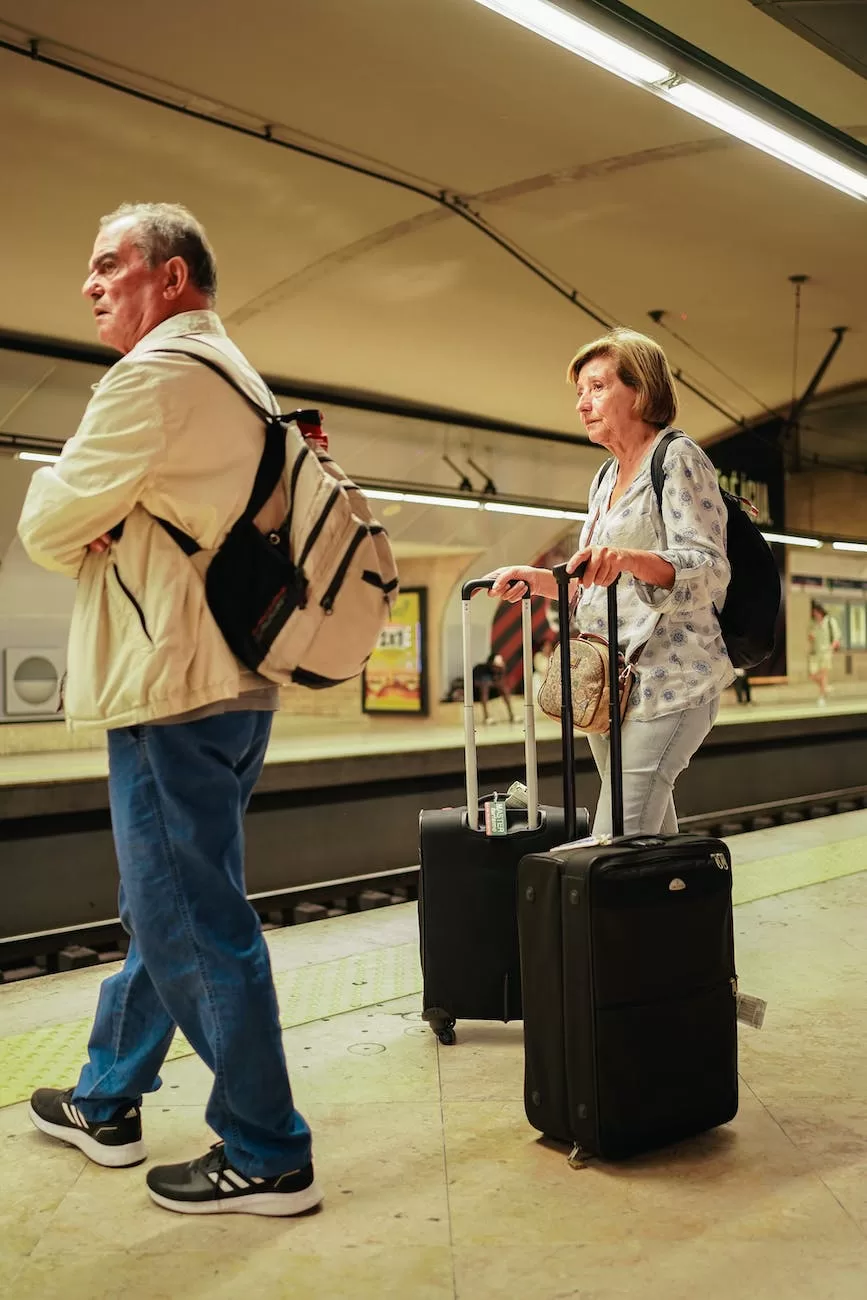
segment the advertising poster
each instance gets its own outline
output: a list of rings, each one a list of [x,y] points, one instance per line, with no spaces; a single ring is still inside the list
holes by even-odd
[[[380,713],[426,715],[428,710],[426,668],[426,588],[410,588],[399,591],[389,622],[382,630],[378,643],[369,660],[362,678],[362,708],[367,713]]]

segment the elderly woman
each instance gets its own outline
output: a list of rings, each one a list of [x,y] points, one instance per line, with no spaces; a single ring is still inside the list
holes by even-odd
[[[714,611],[723,607],[730,574],[726,551],[726,513],[713,466],[699,446],[685,436],[672,441],[666,450],[661,511],[651,481],[651,459],[657,443],[676,418],[677,402],[674,380],[664,352],[652,338],[620,328],[582,348],[568,365],[567,378],[576,388],[578,414],[590,440],[609,451],[612,459],[595,478],[578,550],[567,563],[570,573],[586,562],[575,614],[578,630],[607,635],[606,588],[618,578],[618,642],[626,658],[635,662],[636,677],[623,726],[624,833],[675,833],[678,828],[673,796],[674,783],[715,723],[721,693],[735,677]],[[520,578],[535,594],[555,599],[557,586],[549,570],[513,566],[497,570],[491,596],[513,601],[521,598]],[[608,737],[592,734],[588,739],[602,781],[593,834],[611,834]]]

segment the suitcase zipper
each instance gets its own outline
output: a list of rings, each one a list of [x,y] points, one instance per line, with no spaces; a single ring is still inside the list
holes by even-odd
[[[606,870],[625,868],[631,868],[633,872],[646,872],[649,867],[664,866],[670,866],[673,872],[676,872],[681,863],[688,865],[692,864],[699,865],[707,862],[708,858],[698,854],[689,855],[685,854],[681,857],[675,857],[668,853],[642,855],[641,865],[636,867],[633,855],[621,857],[608,857],[605,866]],[[727,863],[724,868],[715,860],[723,854],[712,854],[709,859],[721,870],[728,870]]]
[[[649,999],[641,1001],[606,1003],[599,1006],[598,1010],[603,1012],[628,1010],[638,1010],[645,1007],[662,1006],[667,1003],[682,1000],[683,993],[674,993],[666,997]],[[737,977],[727,977],[722,980],[706,985],[691,990],[690,997],[699,997],[719,991],[727,985],[731,988],[733,995],[737,995]]]

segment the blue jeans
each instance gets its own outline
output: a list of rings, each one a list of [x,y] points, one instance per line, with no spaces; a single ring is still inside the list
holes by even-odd
[[[678,825],[673,796],[674,781],[686,767],[711,729],[718,713],[720,699],[716,698],[708,704],[644,721],[626,719],[622,731],[622,755],[624,811],[624,834],[677,834]],[[588,735],[593,758],[603,781],[593,826],[593,835],[610,835],[612,831],[608,735]]]
[[[310,1131],[292,1103],[269,957],[257,914],[245,897],[243,816],[264,761],[272,720],[269,712],[243,711],[182,723],[121,728],[108,732],[110,806],[120,877],[120,917],[132,940],[123,969],[102,983],[88,1054],[73,1099],[90,1121],[106,1120],[121,1103],[136,1103],[161,1086],[158,1074],[178,1025],[194,1049],[215,1075],[205,1120],[224,1141],[229,1161],[247,1175],[267,1177],[304,1166],[310,1159]]]

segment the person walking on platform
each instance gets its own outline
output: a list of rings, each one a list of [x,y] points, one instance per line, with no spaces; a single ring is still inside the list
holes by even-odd
[[[494,721],[489,715],[488,706],[490,700],[499,696],[503,699],[510,724],[515,721],[511,703],[511,697],[505,673],[505,662],[501,654],[492,652],[484,663],[473,666],[472,672],[474,695],[482,704],[483,721],[486,726]]]
[[[206,551],[218,547],[248,500],[264,444],[263,423],[222,378],[187,354],[160,350],[191,335],[206,341],[230,376],[261,405],[274,409],[264,382],[227,336],[214,307],[217,267],[203,228],[186,208],[164,204],[126,204],[101,220],[83,292],[93,311],[100,340],[123,355],[101,381],[57,464],[34,473],[18,528],[33,561],[77,580],[65,707],[71,726],[108,728],[109,790],[112,826],[120,874],[120,918],[131,939],[124,967],[102,983],[85,1066],[72,1089],[40,1088],[32,1096],[30,1115],[37,1129],[76,1146],[98,1164],[115,1167],[143,1162],[141,1097],[160,1088],[159,1072],[178,1026],[215,1076],[205,1118],[220,1139],[206,1154],[183,1164],[150,1168],[145,1181],[160,1206],[188,1213],[225,1211],[288,1216],[310,1210],[322,1200],[312,1169],[310,1128],[293,1105],[269,957],[257,915],[245,896],[243,817],[267,751],[277,688],[243,668],[230,652],[206,604],[200,572],[157,520],[191,532]]]
[[[833,655],[840,647],[840,631],[836,619],[828,613],[824,606],[814,601],[811,605],[811,625],[808,635],[808,673],[811,680],[817,685],[819,692],[817,704],[823,708],[827,703],[828,681],[832,665]]]
[[[678,832],[672,788],[715,722],[722,692],[735,678],[714,609],[722,609],[731,575],[725,546],[727,516],[713,465],[698,445],[682,435],[666,446],[661,510],[651,480],[652,454],[676,417],[677,403],[674,379],[663,351],[653,339],[621,328],[584,346],[569,363],[567,378],[576,387],[578,414],[591,441],[612,453],[591,486],[588,515],[577,550],[568,562],[570,573],[586,564],[581,585],[574,583],[578,630],[606,636],[607,587],[621,575],[618,619],[620,648],[638,677],[631,692],[622,735],[625,834]],[[511,565],[494,571],[493,599],[520,600],[525,582],[533,595],[555,598],[558,592],[551,570]],[[611,834],[608,736],[593,734],[587,737],[603,783],[593,827],[594,835]]]

